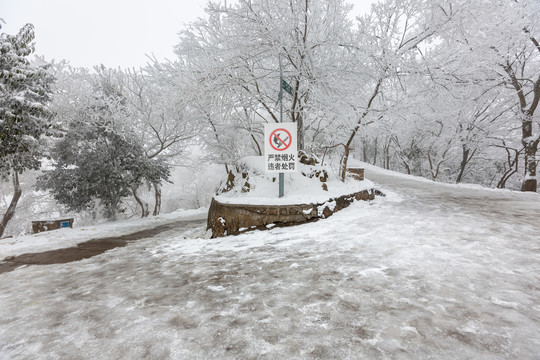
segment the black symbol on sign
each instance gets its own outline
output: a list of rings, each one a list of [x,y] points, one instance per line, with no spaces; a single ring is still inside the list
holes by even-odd
[[[270,136],[270,144],[273,149],[279,151],[283,151],[289,148],[292,142],[292,140],[290,132],[285,129],[281,128],[273,131]]]
[[[281,133],[277,133],[273,138],[274,143],[275,143],[277,148],[279,149],[282,146],[287,146],[285,145],[289,138],[288,136],[286,137],[282,140],[281,137]]]

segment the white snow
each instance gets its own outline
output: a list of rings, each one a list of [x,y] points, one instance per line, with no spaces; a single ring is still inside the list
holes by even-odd
[[[278,198],[279,189],[279,185],[276,174],[269,175],[264,172],[264,158],[261,156],[249,156],[240,160],[240,164],[242,164],[255,172],[250,174],[249,182],[251,187],[249,192],[233,191],[215,197],[216,200],[222,203],[237,204],[249,204],[290,205],[299,204],[322,203],[332,198],[350,194],[364,190],[371,190],[375,185],[369,180],[359,181],[348,178],[345,183],[338,180],[331,172],[329,168],[321,166],[308,166],[301,164],[299,166],[299,171],[295,173],[286,173],[284,176],[284,197]],[[307,172],[324,169],[329,172],[329,180],[326,182],[328,191],[323,190],[322,183],[317,179],[311,179],[306,177],[301,174],[302,171]],[[238,183],[241,185],[241,178]]]
[[[280,228],[215,239],[203,238],[204,228],[198,230],[178,228],[81,261],[59,265],[27,266],[0,275],[0,358],[13,359],[50,358],[107,359],[244,359],[248,358],[327,359],[535,359],[540,352],[540,222],[540,195],[434,183],[366,166],[366,175],[387,195],[372,202],[357,202],[327,219],[294,227]]]

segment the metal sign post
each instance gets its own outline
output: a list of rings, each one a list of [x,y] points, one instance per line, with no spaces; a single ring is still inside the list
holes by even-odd
[[[283,76],[281,60],[281,56],[279,56],[280,79],[280,91],[279,95],[280,99],[280,123],[283,123]],[[283,197],[284,195],[284,173],[280,171],[279,176],[279,198]]]
[[[279,173],[279,197],[284,197],[284,172],[296,172],[298,167],[297,158],[298,153],[297,146],[297,124],[292,122],[286,123],[283,122],[283,90],[291,94],[293,91],[289,84],[283,79],[282,66],[280,57],[280,90],[279,94],[280,108],[280,123],[275,123],[265,124],[264,140],[265,156],[265,171],[271,173]]]
[[[296,123],[289,122],[291,123],[275,123],[265,124],[264,146],[265,158],[265,171],[271,173],[275,173],[296,172],[298,167],[297,164],[297,130]]]

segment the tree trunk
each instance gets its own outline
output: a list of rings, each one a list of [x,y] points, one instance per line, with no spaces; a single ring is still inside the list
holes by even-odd
[[[217,129],[211,119],[210,115],[208,114],[207,113],[207,118],[213,130],[214,136],[216,140],[217,144],[220,144],[220,140],[219,138]],[[229,173],[229,169],[227,164],[226,164],[224,160],[224,165],[227,173]],[[222,154],[220,156],[223,160],[223,154]],[[272,115],[273,117],[273,114]]]
[[[350,151],[350,147],[357,133],[364,118],[367,116],[371,109],[372,104],[376,97],[378,96],[380,87],[383,81],[382,76],[378,81],[366,108],[358,120],[356,126],[352,131],[346,144],[344,144],[345,152],[342,165],[343,165],[341,176],[341,181],[344,182],[346,175],[348,159]]]
[[[500,179],[497,184],[497,188],[505,188],[507,180],[511,177],[518,172],[519,166],[519,159],[521,154],[521,150],[518,151],[517,149],[509,148],[504,140],[500,139],[503,145],[495,145],[498,147],[502,148],[506,151],[507,157],[507,164],[503,164],[504,168],[504,171]],[[510,150],[515,154],[513,156]],[[505,166],[508,165],[508,168]]]
[[[145,205],[142,200],[138,197],[138,195],[136,191],[136,188],[132,188],[132,192],[135,199],[141,209],[141,218],[147,217],[149,214],[148,208],[148,204]]]
[[[342,163],[342,167],[341,180],[343,182],[345,181],[347,170],[348,159],[350,151],[350,144],[346,144],[345,146],[344,144],[344,155]]]
[[[12,178],[13,182],[14,190],[14,194],[9,206],[0,223],[0,238],[1,238],[6,228],[9,221],[13,218],[17,204],[21,196],[22,191],[19,180],[18,173],[14,171]]]
[[[390,146],[390,141],[388,141],[384,148],[386,162],[385,160],[385,168],[388,170],[390,170],[390,152],[389,154]]]
[[[376,165],[378,152],[378,137],[376,137],[374,141],[374,150],[373,165]]]
[[[404,166],[407,171],[407,174],[410,175],[411,175],[411,170],[409,164],[406,162],[404,161],[402,162]]]
[[[291,113],[292,113],[291,117],[293,122],[296,122],[297,126],[297,143],[298,151],[305,150],[305,138],[304,119],[302,114],[303,112],[303,107],[300,103],[298,91],[299,85],[300,87],[300,82],[296,79],[295,92],[291,109]]]
[[[462,160],[460,166],[460,170],[458,176],[456,180],[456,183],[460,183],[462,180],[464,173],[466,167],[473,157],[476,151],[476,149],[471,153],[470,149],[465,146],[467,145],[462,145]]]
[[[251,137],[255,144],[256,145],[259,156],[263,156],[263,153],[259,144],[257,140],[254,136],[253,133],[250,133]]]
[[[525,157],[525,176],[524,180],[522,184],[521,191],[526,191],[537,192],[537,184],[536,171],[537,165],[536,156],[538,145],[538,141],[528,141],[526,136],[523,141]]]
[[[431,151],[430,149],[427,153],[428,161],[430,169],[430,172],[432,180],[436,180],[437,175],[434,173],[434,169],[433,162],[431,156]]]
[[[467,161],[470,150],[464,145],[462,147],[462,160],[460,164],[460,170],[456,180],[456,183],[460,183],[462,180],[463,174],[468,161]]]
[[[514,86],[518,92],[521,108],[525,115],[522,121],[522,143],[524,147],[525,159],[525,177],[522,186],[521,191],[528,191],[537,192],[537,176],[536,172],[537,162],[536,156],[540,139],[540,135],[533,137],[532,121],[534,113],[540,103],[540,75],[534,83],[532,91],[534,95],[529,107],[525,112],[525,96],[523,91],[516,79],[515,73],[507,71],[507,73],[514,76],[512,78]],[[540,44],[535,37],[530,38],[538,51],[540,51]]]
[[[298,150],[304,150],[305,148],[305,143],[304,124],[303,117],[301,113],[299,113],[297,117],[297,130],[298,146]]]
[[[509,169],[504,172],[502,176],[497,185],[497,188],[505,188],[507,182],[509,178],[513,176],[514,174],[518,172],[518,154],[516,151],[516,157],[515,162],[512,162]]]
[[[153,183],[155,199],[155,205],[154,209],[153,216],[156,216],[160,214],[161,208],[161,188],[160,184],[156,183]]]
[[[537,188],[536,167],[537,167],[536,156],[538,145],[540,138],[533,136],[532,121],[534,113],[540,102],[540,75],[533,84],[532,93],[533,94],[532,101],[527,109],[527,94],[521,82],[512,66],[513,64],[508,61],[503,67],[509,77],[518,97],[519,101],[520,109],[522,113],[522,143],[524,147],[524,166],[525,174],[521,189],[521,191],[529,191],[536,192]],[[535,38],[531,38],[537,49],[540,51],[540,45]]]

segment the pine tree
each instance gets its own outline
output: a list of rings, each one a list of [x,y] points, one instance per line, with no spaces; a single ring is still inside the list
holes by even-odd
[[[17,204],[22,192],[18,175],[27,170],[40,168],[40,161],[44,155],[43,139],[45,135],[50,135],[52,128],[52,112],[47,108],[51,95],[51,86],[54,79],[47,71],[46,67],[32,65],[27,57],[34,51],[34,25],[28,24],[21,29],[17,35],[9,35],[4,33],[0,34],[0,180],[6,181],[11,177],[14,189],[14,194],[10,204],[3,216],[0,223],[0,237],[4,232],[7,225],[14,215]]]

